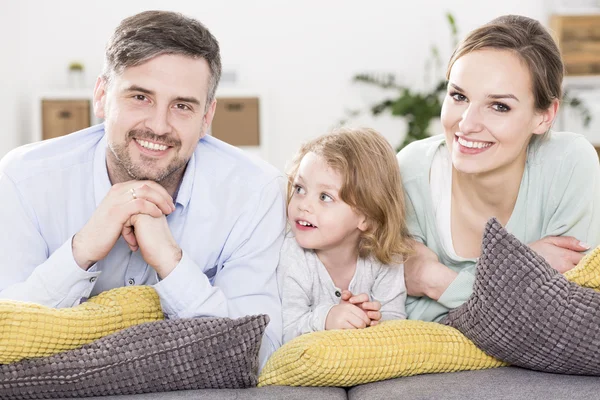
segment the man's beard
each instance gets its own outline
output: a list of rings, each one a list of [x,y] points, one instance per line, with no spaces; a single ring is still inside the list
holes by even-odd
[[[146,140],[161,143],[170,146],[170,151],[176,151],[181,148],[181,143],[179,140],[165,136],[160,136],[155,134],[150,131],[133,130],[128,132],[124,142],[116,144],[109,142],[109,148],[112,153],[112,157],[115,162],[114,166],[119,170],[114,172],[120,179],[131,180],[150,180],[164,184],[176,171],[180,171],[187,164],[187,160],[177,156],[164,168],[157,169],[157,160],[140,153],[140,162],[136,165],[132,160],[128,148],[134,137],[140,140]],[[127,175],[130,179],[124,179]]]

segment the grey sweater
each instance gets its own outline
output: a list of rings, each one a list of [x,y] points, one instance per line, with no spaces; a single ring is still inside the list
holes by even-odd
[[[285,239],[281,250],[279,266],[277,271],[280,293],[282,300],[283,324],[283,339],[284,343],[300,335],[325,329],[325,322],[330,309],[341,301],[338,295],[342,290],[335,287],[334,283],[325,267],[318,258],[314,251],[301,248],[294,239],[288,235]],[[406,295],[403,264],[397,265],[384,265],[373,258],[364,259],[359,258],[357,262],[356,271],[348,289],[355,295],[365,293],[369,295],[371,301],[379,301],[381,305],[382,320],[401,319],[406,319],[405,303]]]

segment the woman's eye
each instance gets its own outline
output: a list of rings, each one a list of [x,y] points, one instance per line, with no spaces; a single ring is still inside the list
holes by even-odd
[[[332,197],[324,193],[323,192],[320,196],[320,200],[325,202],[329,202],[333,201]]]
[[[492,106],[493,109],[499,112],[506,112],[510,111],[510,107],[505,104],[501,103],[494,103]]]
[[[463,94],[456,92],[452,92],[454,93],[450,93],[450,95],[455,101],[459,102],[463,102],[467,100],[467,99]]]

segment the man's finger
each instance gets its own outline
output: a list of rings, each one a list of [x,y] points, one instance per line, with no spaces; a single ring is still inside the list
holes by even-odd
[[[590,249],[589,245],[576,239],[575,237],[569,236],[551,236],[546,238],[549,242],[559,247],[570,250],[578,252],[585,251]]]

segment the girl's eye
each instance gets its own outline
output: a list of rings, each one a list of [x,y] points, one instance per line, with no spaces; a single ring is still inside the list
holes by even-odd
[[[325,202],[329,202],[333,201],[332,197],[324,193],[323,192],[320,196],[320,200]]]
[[[492,106],[493,109],[499,112],[503,112],[502,113],[510,111],[510,107],[503,103],[494,103]]]
[[[463,102],[467,100],[467,99],[463,94],[456,92],[451,92],[450,95],[455,101],[459,102]]]
[[[294,185],[294,193],[297,194],[305,194],[305,192],[304,188],[299,185]]]

